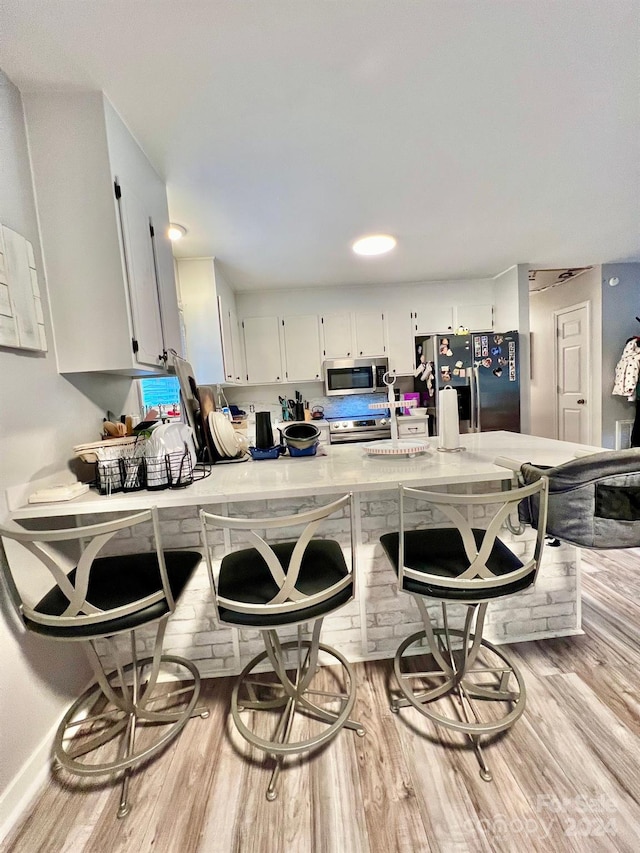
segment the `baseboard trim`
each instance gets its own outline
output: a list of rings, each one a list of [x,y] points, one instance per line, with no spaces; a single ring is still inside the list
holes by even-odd
[[[48,732],[34,751],[21,770],[0,797],[0,843],[4,840],[15,827],[49,780],[50,776],[52,746],[59,721]]]

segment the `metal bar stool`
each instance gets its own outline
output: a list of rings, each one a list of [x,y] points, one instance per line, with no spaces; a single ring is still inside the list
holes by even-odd
[[[114,520],[67,529],[29,530],[17,525],[0,527],[2,540],[12,540],[36,558],[54,580],[47,576],[48,592],[34,604],[20,589],[19,569],[27,555],[15,553],[12,570],[4,559],[6,584],[25,629],[52,640],[83,642],[97,682],[81,695],[66,712],[55,736],[53,756],[64,769],[81,776],[115,775],[123,777],[118,818],[129,814],[129,781],[132,770],[155,756],[176,738],[191,716],[208,716],[208,710],[195,708],[200,693],[200,676],[194,664],[178,656],[161,654],[168,619],[202,557],[198,551],[163,551],[157,509],[153,509]],[[116,556],[98,556],[116,533],[151,521],[154,551]],[[152,656],[137,658],[136,630],[157,623]],[[112,671],[98,653],[97,640],[105,640],[115,667]],[[128,651],[120,649],[115,636],[128,634]],[[161,667],[169,665],[171,680],[161,680]]]
[[[351,601],[356,593],[353,566],[354,543],[352,496],[346,495],[328,505],[289,516],[263,519],[249,519],[220,516],[201,510],[203,540],[218,617],[221,623],[241,628],[259,628],[266,648],[244,667],[232,691],[231,714],[238,731],[251,744],[270,755],[275,763],[265,796],[271,801],[277,797],[276,784],[285,756],[315,750],[336,736],[342,727],[353,728],[360,737],[365,734],[363,726],[350,718],[355,700],[355,677],[350,663],[339,651],[319,642],[323,618]],[[351,537],[351,554],[349,567],[339,542],[314,537],[321,522],[347,507]],[[243,532],[253,546],[228,553],[222,560],[218,575],[214,570],[212,550],[208,533],[217,528]],[[334,691],[317,682],[320,657],[339,663],[341,671],[330,675],[337,685]],[[266,542],[266,536],[297,526],[304,526],[297,540]],[[293,739],[296,717],[303,717],[310,729],[297,740]],[[270,717],[276,718],[272,733],[266,737],[263,730]],[[296,626],[295,638],[283,641],[282,635],[291,626]],[[303,623],[312,624],[311,637],[303,637]],[[264,671],[267,660],[271,667]]]
[[[438,725],[466,734],[472,742],[480,767],[480,775],[486,782],[492,779],[481,748],[481,737],[492,736],[509,728],[523,713],[526,700],[525,686],[521,675],[507,651],[488,642],[482,636],[488,602],[514,594],[534,584],[543,550],[547,487],[546,479],[542,478],[532,485],[503,492],[469,495],[434,492],[399,486],[400,531],[383,535],[380,541],[398,577],[400,589],[414,597],[425,628],[402,641],[395,655],[394,672],[402,695],[391,700],[392,712],[411,705]],[[518,556],[497,536],[519,503],[533,495],[538,497],[541,510],[539,530],[529,557]],[[405,499],[411,499],[426,506],[425,518],[432,526],[415,530],[405,528]],[[466,607],[462,628],[452,628],[452,604]],[[430,599],[441,603],[441,624],[432,618],[426,603]],[[474,508],[481,508],[484,530],[473,526]],[[487,507],[498,505],[490,518]]]

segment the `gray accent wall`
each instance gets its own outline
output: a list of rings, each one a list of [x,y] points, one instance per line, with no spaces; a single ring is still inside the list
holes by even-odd
[[[640,263],[629,263],[625,264],[602,264],[602,442],[603,446],[613,448],[615,444],[615,429],[617,420],[633,420],[635,416],[635,404],[620,396],[613,396],[611,392],[617,363],[627,340],[634,335],[640,335],[640,322],[636,321],[636,316],[640,317]],[[609,280],[613,278],[619,278],[619,283],[615,286],[609,286]]]

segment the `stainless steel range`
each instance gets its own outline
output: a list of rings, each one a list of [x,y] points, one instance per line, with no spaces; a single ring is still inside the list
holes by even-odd
[[[390,419],[387,412],[363,418],[352,419],[343,417],[327,418],[329,425],[329,438],[330,444],[338,444],[350,442],[369,441],[381,439],[389,439],[391,435]]]

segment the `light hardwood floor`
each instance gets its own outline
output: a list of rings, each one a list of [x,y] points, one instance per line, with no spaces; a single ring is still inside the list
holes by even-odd
[[[271,804],[264,798],[267,774],[260,755],[252,753],[232,729],[227,714],[232,679],[208,680],[203,695],[212,713],[208,720],[194,719],[164,754],[132,779],[132,813],[123,821],[116,820],[117,789],[71,779],[51,782],[13,835],[0,847],[1,853],[154,851],[158,853],[222,853],[228,851],[259,853],[438,851],[637,851],[640,815],[640,550],[583,554],[583,636],[521,644],[515,648],[528,685],[527,711],[508,734],[487,747],[486,754],[495,778],[491,784],[481,781],[474,755],[446,730],[437,731],[412,708],[395,715],[389,711],[388,690],[393,678],[389,661],[357,665],[358,695],[354,716],[365,724],[368,733],[364,740],[345,730],[316,756],[291,762],[281,777],[278,799]]]

